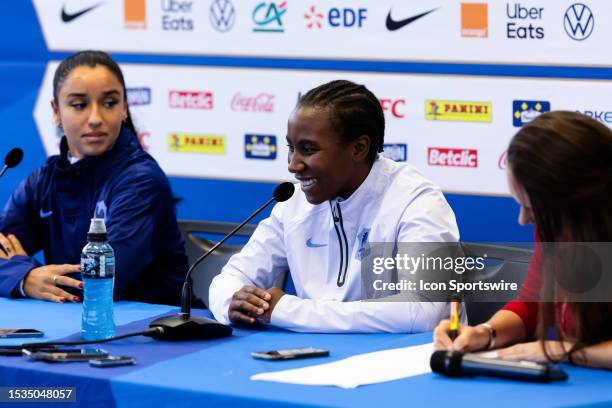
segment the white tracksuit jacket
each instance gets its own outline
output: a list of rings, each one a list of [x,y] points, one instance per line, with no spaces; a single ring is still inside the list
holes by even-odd
[[[285,202],[276,204],[269,218],[263,220],[241,252],[232,257],[210,286],[210,308],[216,319],[225,324],[229,323],[228,308],[233,294],[246,284],[269,289],[282,272],[289,270],[296,289],[296,296],[284,294],[273,311],[271,321],[273,325],[301,332],[416,332],[432,330],[447,310],[446,304],[429,302],[363,301],[360,257],[367,242],[455,242],[460,239],[454,214],[438,187],[426,179],[411,165],[397,163],[380,156],[375,162],[368,176],[356,191],[346,200],[334,200],[316,205],[309,204],[298,184],[294,196]]]

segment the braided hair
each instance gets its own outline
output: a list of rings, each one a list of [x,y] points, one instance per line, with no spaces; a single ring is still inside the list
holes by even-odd
[[[364,135],[370,139],[370,148],[367,156],[371,165],[376,159],[378,153],[383,151],[385,124],[384,114],[380,103],[377,97],[363,85],[357,84],[347,80],[334,80],[310,90],[299,99],[297,108],[308,107],[329,111],[333,127],[344,141],[348,143]]]

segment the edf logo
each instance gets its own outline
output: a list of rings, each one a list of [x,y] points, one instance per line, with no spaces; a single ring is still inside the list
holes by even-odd
[[[325,19],[331,28],[348,28],[355,27],[359,28],[363,27],[364,23],[367,18],[367,8],[361,8],[356,9],[346,8],[341,8],[333,7],[328,11],[326,16],[321,12],[316,9],[316,6],[312,6],[307,9],[304,15],[308,29],[317,28],[322,28]]]

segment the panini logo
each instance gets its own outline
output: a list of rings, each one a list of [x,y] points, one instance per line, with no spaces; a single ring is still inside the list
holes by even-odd
[[[478,154],[476,149],[440,148],[442,147],[432,147],[428,149],[428,164],[432,166],[462,167],[469,168],[474,168],[478,167]]]
[[[245,157],[251,159],[263,159],[274,160],[277,156],[277,141],[276,136],[272,135],[246,134],[245,137]]]
[[[479,122],[492,122],[492,103],[488,102],[455,101],[441,100],[426,100],[425,105],[425,117],[427,120],[450,121]]]
[[[130,29],[146,29],[146,0],[124,0],[124,24],[125,28]]]
[[[202,109],[209,110],[213,108],[213,96],[212,92],[206,91],[173,91],[175,90],[169,92],[169,108],[186,109]]]
[[[225,136],[217,135],[199,135],[179,133],[171,133],[168,137],[168,149],[170,152],[193,153],[221,154],[225,154]]]

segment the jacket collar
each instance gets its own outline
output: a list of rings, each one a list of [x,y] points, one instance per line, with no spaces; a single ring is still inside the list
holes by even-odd
[[[99,156],[94,156],[86,157],[70,165],[68,157],[69,150],[67,140],[64,135],[60,143],[60,159],[57,163],[57,167],[60,172],[70,173],[75,172],[89,172],[93,173],[94,177],[104,177],[112,172],[113,168],[124,161],[135,152],[140,149],[136,137],[133,132],[125,127],[122,127],[119,135],[114,145],[107,151]]]
[[[358,209],[362,209],[364,200],[369,200],[371,196],[376,196],[385,188],[385,183],[380,181],[387,159],[383,157],[379,156],[373,164],[366,178],[350,197],[344,199],[340,197],[330,200],[333,206],[337,202],[339,202],[343,211],[350,210],[354,208]]]

